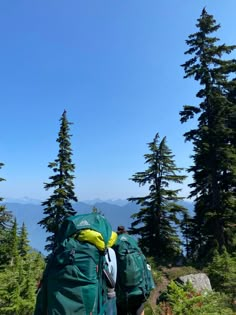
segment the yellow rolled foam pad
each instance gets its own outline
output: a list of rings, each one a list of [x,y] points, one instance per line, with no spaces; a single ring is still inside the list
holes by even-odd
[[[112,231],[112,233],[107,245],[107,247],[112,247],[115,243],[117,239],[118,236],[116,232]]]
[[[98,232],[93,230],[88,229],[82,230],[81,230],[79,234],[73,236],[80,241],[87,242],[88,242],[96,246],[100,251],[104,251],[106,246],[102,236],[101,233]],[[107,247],[111,247],[116,241],[117,237],[117,233],[113,232],[112,231],[111,237],[108,242]]]
[[[77,237],[77,238],[79,241],[88,242],[96,246],[99,250],[104,251],[105,249],[105,243],[101,234],[101,233],[98,232],[93,230],[87,229],[81,231],[80,232]]]

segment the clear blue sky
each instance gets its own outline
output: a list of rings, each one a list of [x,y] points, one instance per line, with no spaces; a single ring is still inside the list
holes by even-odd
[[[75,192],[80,201],[95,198],[106,199],[114,199],[142,195],[143,190],[129,179],[135,172],[145,170],[144,154],[148,152],[147,145],[158,131],[161,138],[166,136],[168,145],[175,155],[177,166],[187,168],[190,164],[191,145],[184,143],[183,134],[193,123],[181,125],[179,119],[179,112],[184,104],[196,104],[195,93],[198,87],[191,79],[183,80],[183,69],[179,66],[188,58],[183,54],[186,49],[185,41],[188,35],[196,31],[195,25],[203,7],[222,25],[217,35],[227,44],[236,44],[236,1],[198,0],[74,0],[67,1],[57,0],[8,0],[0,2],[0,88],[1,124],[0,161],[5,164],[0,173],[7,180],[0,183],[0,196],[6,198],[19,198],[26,197],[44,200],[50,192],[45,192],[43,184],[52,174],[47,164],[55,159],[58,151],[57,137],[59,129],[59,120],[64,109],[66,109],[71,126],[73,158],[76,168]],[[187,194],[187,180],[183,188],[183,195]]]

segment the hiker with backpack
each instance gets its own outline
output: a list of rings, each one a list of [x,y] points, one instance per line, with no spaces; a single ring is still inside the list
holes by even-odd
[[[41,285],[38,291],[34,315],[116,315],[116,298],[115,291],[116,269],[116,260],[114,251],[109,249],[117,241],[117,234],[113,231],[108,221],[101,215],[97,213],[88,213],[90,214],[72,216],[65,219],[59,229],[56,249],[50,256],[43,274]]]
[[[116,253],[117,263],[117,278],[116,285],[117,307],[117,315],[144,315],[144,303],[148,298],[152,289],[155,287],[151,272],[150,267],[147,263],[146,259],[138,245],[136,240],[127,233],[124,226],[118,226],[117,233],[118,237],[113,247]]]

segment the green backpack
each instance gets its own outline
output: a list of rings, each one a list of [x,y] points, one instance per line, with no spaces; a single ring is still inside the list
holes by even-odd
[[[101,315],[106,314],[106,309],[108,301],[107,293],[108,291],[108,283],[105,274],[106,267],[105,252],[100,250],[92,243],[79,241],[75,236],[79,234],[81,230],[92,230],[100,233],[106,246],[112,234],[112,229],[110,225],[104,217],[95,213],[89,213],[91,214],[73,216],[66,219],[63,223],[59,231],[58,244],[57,248],[49,259],[43,275],[42,284],[37,295],[36,305],[34,315]]]
[[[148,298],[152,289],[156,287],[153,280],[150,266],[147,263],[146,259],[138,245],[135,239],[127,234],[121,234],[113,247],[116,253],[117,261],[117,275],[116,288],[117,302],[124,306],[128,299],[137,297],[141,301],[145,302]]]

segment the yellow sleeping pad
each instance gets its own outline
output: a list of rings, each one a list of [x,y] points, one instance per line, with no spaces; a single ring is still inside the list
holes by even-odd
[[[116,243],[118,236],[116,232],[112,231],[112,233],[107,245],[107,247],[111,247]]]
[[[79,234],[74,235],[74,238],[80,241],[84,242],[88,242],[96,246],[100,251],[104,251],[106,247],[111,247],[112,246],[113,246],[117,239],[117,233],[112,231],[112,233],[107,245],[107,246],[106,245],[101,234],[101,233],[98,232],[93,230],[87,229],[83,230],[81,230]]]

